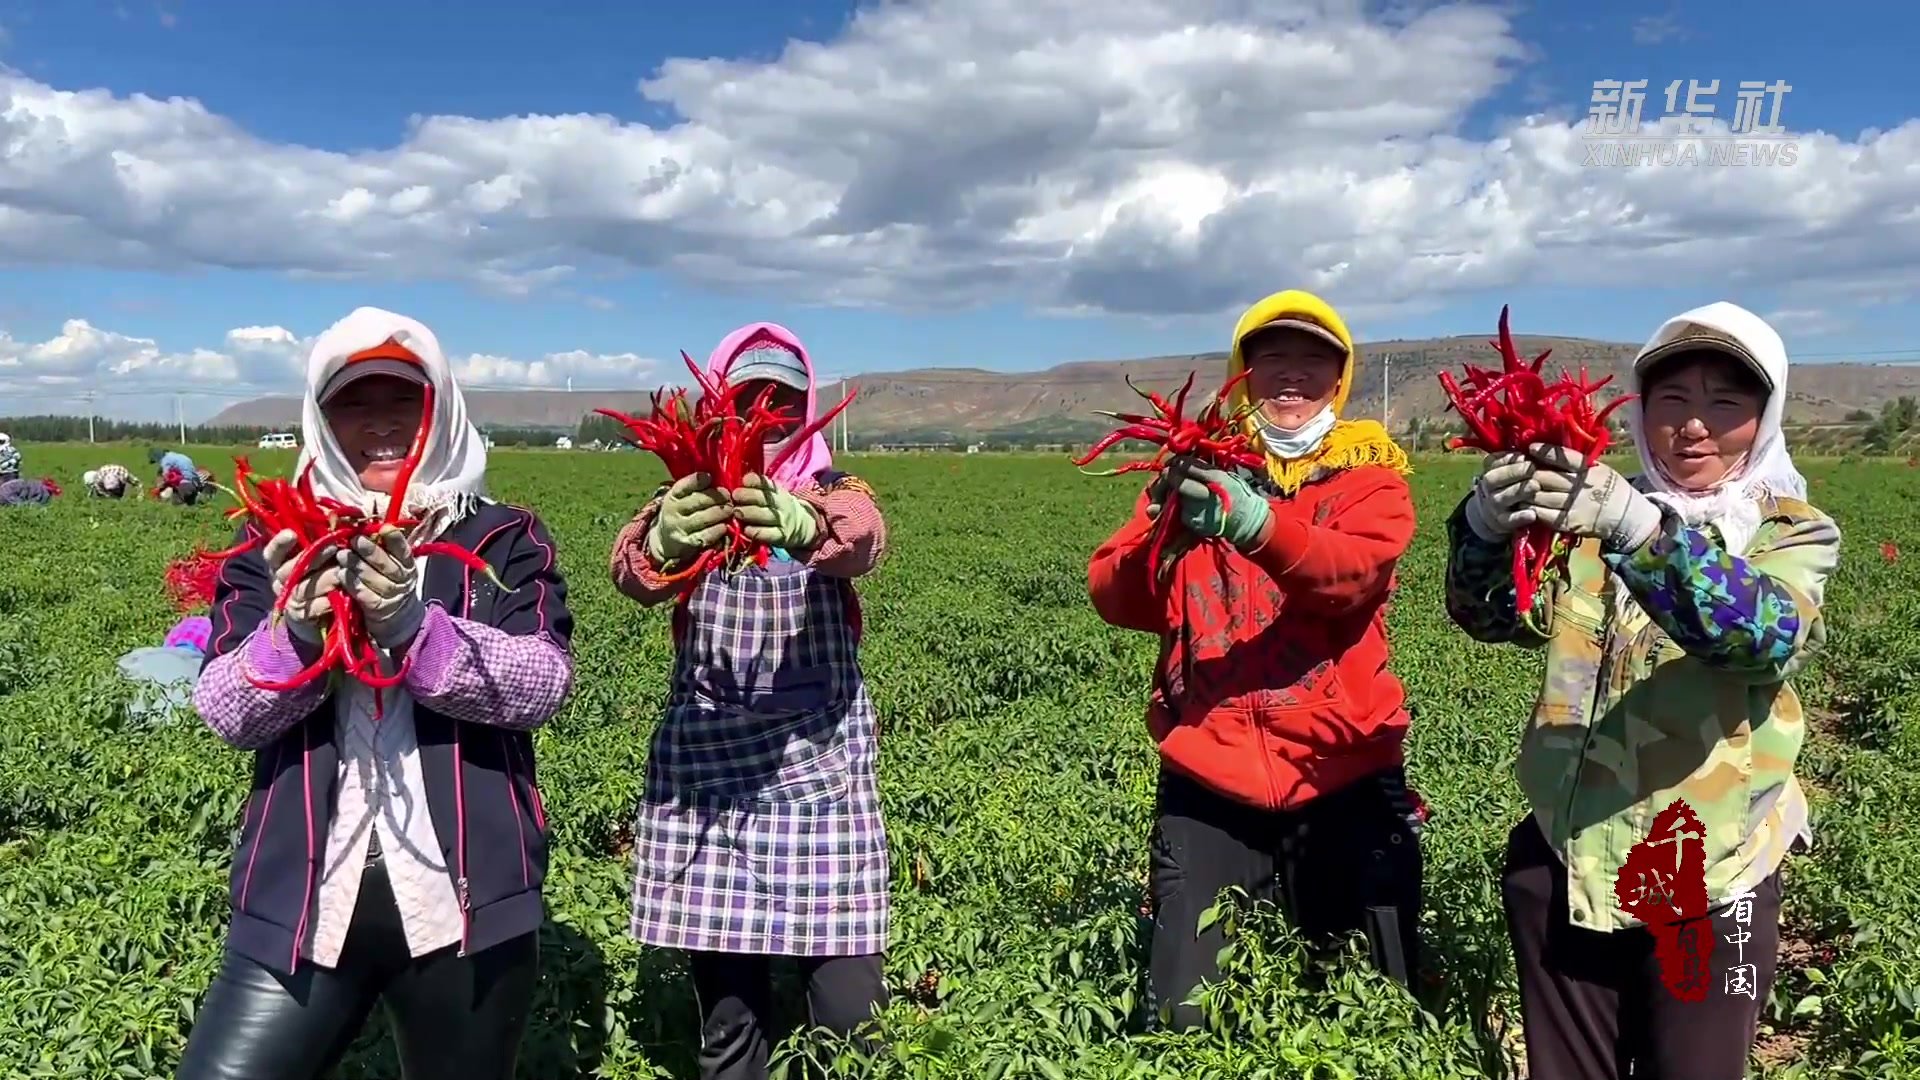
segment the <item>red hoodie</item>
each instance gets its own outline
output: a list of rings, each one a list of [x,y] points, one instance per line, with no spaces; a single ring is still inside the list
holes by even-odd
[[[1269,810],[1291,809],[1382,769],[1400,765],[1408,720],[1401,683],[1387,668],[1386,614],[1397,562],[1413,537],[1415,520],[1409,484],[1390,467],[1364,466],[1332,473],[1304,486],[1296,496],[1270,498],[1274,516],[1266,544],[1248,554],[1218,542],[1190,548],[1180,555],[1167,581],[1156,581],[1146,561],[1151,527],[1144,492],[1131,519],[1092,556],[1088,589],[1097,612],[1112,625],[1160,634],[1164,644],[1146,718],[1165,764],[1238,801]]]

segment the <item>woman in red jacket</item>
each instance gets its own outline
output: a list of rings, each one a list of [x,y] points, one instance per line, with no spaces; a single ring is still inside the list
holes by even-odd
[[[1251,371],[1233,403],[1257,405],[1246,424],[1268,457],[1265,473],[1211,471],[1176,459],[1142,495],[1130,520],[1092,556],[1089,572],[1090,598],[1106,622],[1162,636],[1161,658],[1146,717],[1162,758],[1149,878],[1156,920],[1150,963],[1150,1002],[1182,1029],[1201,1023],[1200,1008],[1185,1003],[1201,980],[1217,978],[1221,930],[1196,933],[1200,916],[1229,885],[1278,902],[1301,932],[1315,935],[1364,931],[1376,966],[1405,984],[1415,968],[1422,868],[1417,835],[1417,800],[1405,785],[1402,746],[1409,722],[1402,686],[1388,670],[1385,612],[1399,560],[1415,532],[1406,456],[1377,422],[1340,420],[1355,375],[1353,340],[1337,312],[1311,294],[1289,290],[1259,301],[1239,320],[1229,372]],[[1179,514],[1181,526],[1161,567],[1149,566],[1149,533],[1161,512]],[[1228,492],[1224,507],[1208,483]]]

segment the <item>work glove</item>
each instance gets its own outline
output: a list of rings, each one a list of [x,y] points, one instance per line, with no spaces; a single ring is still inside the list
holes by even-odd
[[[276,599],[287,595],[290,585],[293,591],[283,614],[291,634],[310,644],[318,644],[323,638],[318,624],[322,618],[331,614],[329,596],[343,586],[343,572],[337,561],[338,548],[331,544],[316,554],[299,582],[289,581],[303,547],[291,529],[279,531],[264,547],[262,554],[271,575]]]
[[[1502,541],[1533,524],[1537,518],[1530,500],[1541,490],[1535,476],[1541,466],[1526,455],[1518,452],[1486,454],[1465,508],[1465,519],[1476,535],[1490,543]]]
[[[1539,490],[1527,500],[1537,519],[1568,535],[1598,538],[1604,550],[1619,553],[1636,550],[1651,540],[1661,527],[1661,509],[1617,471],[1601,462],[1588,462],[1581,454],[1566,448],[1535,444],[1528,452],[1541,466],[1533,476]]]
[[[1157,472],[1145,491],[1148,501],[1145,512],[1149,520],[1157,520],[1165,504],[1170,497],[1175,497],[1175,491],[1180,481],[1184,479],[1185,469],[1191,462],[1191,457],[1176,456],[1169,459],[1161,470]]]
[[[390,649],[405,645],[417,635],[427,612],[417,589],[418,565],[405,532],[389,526],[373,537],[357,536],[338,558],[350,596],[361,609],[368,634],[379,647]]]
[[[1178,499],[1180,520],[1184,527],[1196,536],[1221,538],[1239,548],[1244,548],[1258,541],[1267,525],[1272,512],[1269,502],[1236,474],[1223,470],[1206,468],[1190,458],[1175,458],[1163,472],[1166,482],[1161,492],[1161,503],[1169,493]],[[1224,507],[1209,483],[1216,485],[1228,496],[1228,505]]]
[[[714,488],[707,473],[694,473],[675,481],[662,498],[661,507],[647,538],[648,551],[656,565],[665,566],[676,563],[694,553],[717,544],[727,535],[728,525],[735,512],[724,491]]]
[[[809,550],[818,539],[821,528],[819,516],[812,506],[764,477],[748,475],[741,486],[730,493],[736,517],[748,539],[791,552]]]
[[[1148,501],[1144,511],[1150,520],[1157,520],[1169,494],[1169,488],[1180,478],[1171,467],[1160,470],[1144,491]]]

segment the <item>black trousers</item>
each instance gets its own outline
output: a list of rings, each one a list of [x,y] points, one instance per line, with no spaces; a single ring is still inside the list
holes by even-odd
[[[411,958],[383,859],[375,857],[366,870],[346,942],[336,969],[304,964],[291,977],[229,950],[196,1019],[177,1076],[178,1080],[313,1080],[332,1069],[360,1031],[377,1000],[383,1004],[393,1027],[404,1076],[409,1080],[502,1080],[511,1079],[537,976],[538,935],[531,933],[463,958],[454,945],[419,958]]]
[[[1181,1004],[1201,981],[1218,978],[1217,953],[1226,943],[1218,923],[1196,935],[1197,922],[1226,886],[1241,886],[1255,899],[1277,902],[1297,929],[1310,937],[1364,931],[1376,967],[1408,986],[1418,966],[1418,934],[1423,868],[1413,804],[1402,769],[1385,770],[1291,811],[1270,812],[1233,801],[1163,766],[1159,782],[1157,819],[1151,835],[1149,885],[1155,920],[1149,964],[1149,1011],[1157,1018],[1166,1013],[1175,1029],[1200,1026],[1200,1008]]]
[[[771,958],[759,955],[696,951],[688,954],[701,1016],[700,1080],[764,1080],[768,1076],[773,1008]],[[884,1007],[888,996],[881,955],[799,958],[811,1026],[823,1027],[844,1036]]]
[[[1570,923],[1565,869],[1532,817],[1527,817],[1510,834],[1502,883],[1503,900],[1518,971],[1529,1076],[1561,1080],[1739,1080],[1744,1077],[1760,1014],[1772,987],[1777,954],[1781,883],[1778,869],[1756,887],[1744,926],[1736,920],[1731,903],[1709,913],[1713,941],[1705,1001],[1678,1000],[1661,981],[1651,932],[1641,928],[1602,934]],[[1751,935],[1736,944],[1728,938]]]

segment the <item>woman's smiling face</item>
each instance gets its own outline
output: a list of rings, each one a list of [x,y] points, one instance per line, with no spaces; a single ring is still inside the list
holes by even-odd
[[[1295,430],[1327,408],[1339,389],[1346,356],[1337,346],[1311,333],[1288,328],[1260,330],[1248,336],[1242,344],[1242,359],[1249,373],[1247,385],[1249,397],[1258,404],[1262,417],[1285,430]]]
[[[1768,395],[1765,385],[1739,359],[1717,351],[1692,349],[1658,364],[1645,380],[1643,394],[1644,431],[1651,454],[1671,480],[1686,490],[1703,491],[1711,488],[1739,466],[1755,444]]]
[[[381,374],[359,378],[343,387],[320,407],[334,437],[366,491],[391,495],[419,427],[424,399],[423,384],[393,375]]]

